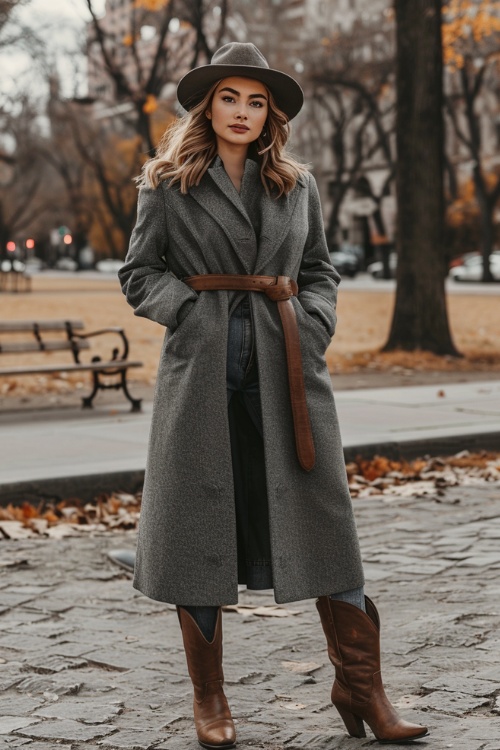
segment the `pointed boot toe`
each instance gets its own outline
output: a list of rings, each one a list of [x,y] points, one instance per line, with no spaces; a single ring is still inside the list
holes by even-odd
[[[353,605],[324,596],[319,598],[316,604],[327,641],[329,657],[335,669],[335,680],[332,690],[332,702],[338,711],[350,736],[361,738],[366,736],[364,722],[368,725],[378,741],[383,744],[405,743],[420,739],[428,735],[427,727],[407,722],[401,719],[385,694],[380,668],[380,620],[375,606],[369,598],[365,597],[366,613]]]

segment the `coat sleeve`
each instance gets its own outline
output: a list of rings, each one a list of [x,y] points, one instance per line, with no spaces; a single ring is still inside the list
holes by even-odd
[[[161,184],[157,189],[141,188],[139,192],[137,221],[131,236],[129,247],[124,264],[118,273],[121,286],[128,303],[133,307],[135,315],[145,317],[174,330],[184,317],[184,313],[198,297],[197,293],[170,272],[168,266],[168,236],[165,201]]]
[[[329,334],[333,336],[336,324],[336,312],[337,290],[341,277],[331,264],[325,235],[320,200],[316,182],[312,174],[309,174],[308,195],[308,233],[299,270],[297,281],[299,289],[298,299],[304,309],[310,314],[316,316],[323,323]]]

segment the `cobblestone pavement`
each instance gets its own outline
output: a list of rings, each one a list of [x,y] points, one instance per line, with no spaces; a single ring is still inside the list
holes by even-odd
[[[133,589],[129,578],[108,562],[105,552],[111,547],[131,545],[133,535],[109,534],[83,538],[0,542],[0,747],[51,750],[56,747],[93,750],[194,750],[197,746],[191,716],[191,695],[175,608],[148,600]],[[500,750],[500,486],[453,488],[436,497],[389,498],[373,497],[355,502],[368,583],[367,592],[376,601],[381,615],[384,675],[387,691],[405,717],[427,723],[432,735],[415,746],[437,750]],[[224,613],[226,690],[237,724],[239,746],[275,750],[352,750],[373,745],[373,735],[361,740],[349,739],[329,698],[333,674],[313,600],[283,606],[283,617],[265,617],[233,611]],[[272,595],[241,592],[240,605],[273,605]]]

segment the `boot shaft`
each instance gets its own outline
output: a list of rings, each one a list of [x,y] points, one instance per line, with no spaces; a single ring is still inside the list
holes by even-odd
[[[223,650],[222,641],[222,624],[221,609],[218,610],[214,636],[212,641],[207,641],[193,617],[182,607],[177,607],[177,611],[181,628],[189,675],[197,692],[201,691],[205,692],[208,683],[219,682],[222,686],[224,679],[222,661]]]
[[[379,618],[374,603],[365,596],[367,613],[353,605],[324,596],[317,601],[317,607],[327,642],[329,657],[335,668],[336,677],[343,689],[349,691],[355,699],[366,700],[377,682],[377,677],[380,673],[380,653]]]

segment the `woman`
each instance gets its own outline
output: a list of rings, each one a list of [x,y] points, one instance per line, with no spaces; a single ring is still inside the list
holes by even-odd
[[[303,91],[292,77],[271,69],[254,44],[229,43],[217,51],[210,64],[188,72],[178,85],[178,99],[188,113],[166,132],[155,157],[145,164],[141,180],[137,223],[120,277],[124,294],[136,313],[168,327],[158,370],[143,498],[134,585],[150,598],[176,604],[195,698],[194,713],[199,744],[208,748],[231,747],[235,741],[234,725],[223,690],[221,605],[237,602],[239,582],[252,589],[273,588],[277,603],[318,597],[317,605],[336,675],[331,697],[352,736],[363,737],[365,720],[379,740],[396,742],[425,736],[427,728],[402,722],[385,696],[380,678],[379,623],[375,606],[364,596],[362,568],[331,384],[324,354],[334,332],[338,275],[329,261],[316,185],[313,176],[285,151],[289,122],[303,106]]]

